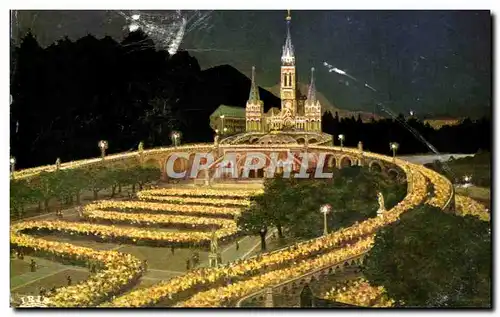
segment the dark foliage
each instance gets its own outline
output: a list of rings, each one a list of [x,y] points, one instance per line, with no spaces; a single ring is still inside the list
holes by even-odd
[[[372,285],[383,285],[389,296],[404,306],[415,307],[491,307],[491,243],[490,224],[471,216],[462,217],[446,213],[437,208],[425,205],[409,211],[402,215],[400,221],[377,231],[375,243],[366,260],[363,272]]]
[[[262,228],[276,227],[281,238],[285,231],[289,236],[299,238],[308,239],[320,236],[323,232],[324,217],[319,210],[323,204],[330,204],[332,208],[331,213],[327,217],[329,231],[335,231],[371,217],[375,217],[378,208],[377,193],[382,192],[385,198],[385,206],[389,209],[404,198],[406,191],[406,184],[402,184],[391,181],[390,177],[381,173],[371,172],[367,169],[354,166],[334,171],[333,179],[320,180],[314,179],[276,178],[266,180],[264,194],[255,197],[252,205],[244,212],[238,220],[238,225],[245,233],[257,235]],[[352,192],[356,193],[354,198]]]
[[[345,135],[344,146],[351,147],[357,146],[358,142],[362,141],[365,149],[372,152],[391,154],[389,147],[390,141],[399,143],[398,155],[410,154],[433,153],[430,148],[402,124],[392,119],[385,119],[364,123],[358,118],[339,118],[337,114],[327,112],[323,115],[322,130],[337,137],[340,133]],[[454,126],[445,126],[437,130],[417,119],[406,119],[400,114],[399,118],[412,128],[441,153],[475,153],[480,150],[491,151],[492,133],[492,122],[486,118],[475,121],[465,119],[461,124]],[[339,144],[338,140],[334,141]]]
[[[99,156],[97,142],[102,139],[109,140],[109,153],[133,150],[143,140],[146,148],[170,144],[169,134],[173,130],[181,130],[184,143],[213,140],[213,132],[209,126],[209,117],[220,104],[226,104],[244,107],[250,88],[250,80],[231,66],[221,66],[201,71],[196,59],[182,51],[173,56],[164,51],[156,51],[147,36],[140,32],[133,32],[120,43],[109,37],[97,39],[89,35],[74,42],[66,38],[42,50],[32,34],[27,34],[19,47],[13,49],[12,56],[11,93],[13,97],[11,108],[11,154],[17,158],[16,167],[21,168],[54,163],[58,156],[63,162],[78,159]],[[261,90],[261,97],[267,106],[279,105],[279,99],[267,91]]]

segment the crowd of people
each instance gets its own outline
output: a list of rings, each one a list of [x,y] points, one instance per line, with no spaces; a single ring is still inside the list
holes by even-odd
[[[324,262],[328,259],[340,260],[353,255],[352,251],[366,252],[370,247],[375,231],[379,228],[397,220],[401,213],[418,205],[426,200],[427,179],[416,169],[405,165],[401,168],[411,175],[412,188],[403,201],[379,217],[373,218],[316,239],[300,243],[280,251],[262,255],[243,261],[238,261],[222,267],[191,272],[187,274],[144,289],[138,290],[117,298],[107,305],[112,306],[129,307],[152,306],[168,296],[174,298],[177,294],[200,285],[211,284],[215,286],[229,280],[232,284],[213,287],[206,291],[199,292],[186,303],[179,303],[179,305],[201,305],[218,306],[250,293],[281,281],[283,276],[287,279],[299,276],[311,268],[323,264],[336,262]],[[363,242],[367,243],[363,251],[353,246]],[[326,254],[332,255],[330,259]]]
[[[73,260],[88,263],[100,263],[103,269],[93,274],[86,280],[80,283],[56,289],[48,299],[51,306],[60,307],[89,307],[108,299],[108,295],[120,292],[128,285],[139,278],[143,272],[142,262],[138,259],[129,254],[125,254],[114,251],[99,251],[89,248],[76,246],[72,244],[46,240],[21,233],[25,229],[30,228],[29,224],[22,223],[11,226],[10,238],[11,244],[20,249],[29,249],[38,254],[43,254],[45,257],[64,260]],[[47,225],[51,222],[44,222]]]
[[[88,280],[71,286],[60,288],[50,299],[53,306],[86,307],[110,299],[104,306],[127,307],[152,306],[167,298],[181,306],[213,307],[227,305],[236,299],[267,287],[302,275],[316,268],[337,263],[362,254],[371,248],[376,230],[397,220],[402,213],[422,203],[432,200],[443,208],[448,200],[447,189],[440,188],[447,184],[438,173],[426,173],[426,168],[395,159],[395,163],[407,174],[409,190],[405,199],[391,209],[378,216],[319,238],[300,243],[279,251],[229,263],[217,268],[198,268],[189,271],[185,274],[146,288],[139,289],[115,298],[111,297],[140,277],[145,268],[144,264],[133,256],[111,251],[98,251],[69,244],[50,241],[30,236],[22,232],[29,230],[46,230],[72,234],[94,236],[115,241],[146,241],[162,243],[196,243],[209,240],[211,234],[203,232],[166,232],[127,227],[121,227],[79,222],[47,221],[26,221],[11,226],[11,243],[18,246],[55,254],[59,257],[102,263],[103,269],[91,275]],[[166,210],[184,215],[155,215],[147,214],[133,220],[152,224],[158,221],[186,223],[192,218],[191,224],[202,224],[203,220],[185,215],[191,213],[205,213],[237,215],[240,209],[223,207],[224,203],[212,197],[238,197],[247,198],[257,191],[239,191],[216,189],[195,189],[155,189],[140,193],[141,199],[148,200],[154,196],[162,197],[177,196],[190,198],[201,197],[212,200],[214,206],[183,205],[142,201],[127,202],[103,201],[92,204],[83,212],[85,216],[95,215],[129,221],[135,214],[104,211],[111,209],[126,211],[143,209],[157,211]],[[188,290],[195,290],[194,296],[183,302],[177,295]],[[427,186],[429,182],[433,184],[434,196],[428,197]],[[218,235],[225,234],[224,229],[235,230],[231,227],[224,227],[221,220]]]
[[[225,216],[230,218],[235,215],[239,215],[241,212],[241,207],[225,207],[220,201],[218,206],[191,205],[187,204],[171,203],[148,202],[144,201],[126,201],[102,200],[89,204],[84,209],[89,211],[96,210],[115,210],[134,211],[132,210],[142,211],[146,210],[150,213],[155,212],[165,213],[167,211],[180,214],[194,214],[198,215],[203,214],[210,215]],[[217,199],[212,199],[213,204],[218,204]]]
[[[83,217],[88,220],[107,221],[114,223],[122,223],[136,225],[145,225],[168,226],[217,229],[217,234],[220,238],[233,235],[237,232],[237,227],[235,221],[232,219],[201,217],[180,215],[158,214],[153,214],[141,212],[133,213],[125,213],[121,211],[114,211],[85,208],[83,213]]]
[[[70,222],[54,220],[49,221],[27,221],[12,225],[12,230],[17,231],[37,231],[43,233],[56,233],[62,235],[78,235],[83,237],[88,236],[89,239],[120,243],[134,243],[139,241],[145,245],[160,246],[183,245],[187,246],[206,245],[210,240],[213,235],[209,232],[202,232],[198,231],[184,232],[155,231],[147,228],[123,227],[119,226],[79,222]],[[225,239],[221,234],[224,233],[224,228],[216,232],[218,238]]]
[[[388,298],[386,293],[384,287],[380,286],[376,287],[371,285],[365,278],[357,278],[359,279],[350,280],[334,287],[319,297],[333,301],[363,307],[393,307],[396,302],[392,299]]]
[[[156,189],[148,190],[142,192],[138,197],[148,199],[151,197],[174,196],[186,196],[209,197],[238,197],[245,198],[262,193],[264,191],[261,189],[223,189],[191,188],[188,189],[184,188],[160,188]]]
[[[471,198],[467,196],[461,195],[455,195],[455,204],[457,214],[465,216],[468,215],[475,216],[484,221],[490,221],[490,214],[484,205]]]
[[[227,205],[246,207],[250,205],[250,199],[243,197],[237,197],[240,199],[230,198],[213,198],[189,196],[176,196],[171,194],[169,195],[161,195],[153,194],[148,191],[142,191],[137,193],[137,198],[141,200],[148,201],[167,202],[171,203],[192,204],[198,204],[218,206],[229,206]]]

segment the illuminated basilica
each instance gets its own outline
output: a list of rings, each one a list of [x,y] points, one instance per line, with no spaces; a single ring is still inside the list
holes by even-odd
[[[290,28],[291,20],[290,11],[288,11],[288,15],[286,19],[287,31],[285,43],[283,47],[281,59],[281,73],[280,88],[281,110],[274,108],[270,109],[267,113],[264,113],[264,105],[260,98],[255,76],[255,67],[252,68],[252,81],[249,99],[246,105],[246,132],[295,131],[308,131],[321,132],[321,105],[316,98],[316,92],[314,78],[314,68],[311,69],[311,76],[310,83],[307,95],[307,99],[301,98],[298,89],[296,72],[294,48],[291,39]]]
[[[264,144],[268,145],[299,144],[331,145],[333,140],[332,136],[321,131],[321,125],[322,111],[320,102],[317,100],[314,76],[314,68],[311,69],[310,83],[306,96],[300,93],[298,86],[294,49],[291,39],[290,28],[291,20],[289,10],[286,22],[287,31],[285,43],[282,50],[280,88],[281,109],[273,107],[265,114],[264,109],[264,104],[259,95],[259,90],[256,80],[255,67],[252,68],[252,77],[249,98],[244,109],[222,105],[211,115],[210,124],[218,136],[222,135],[221,144]]]

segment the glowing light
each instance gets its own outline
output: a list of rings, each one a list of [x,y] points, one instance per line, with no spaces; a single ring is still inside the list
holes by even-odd
[[[136,31],[140,28],[138,24],[132,23],[134,24],[130,24],[129,27],[129,31],[132,32]]]
[[[99,148],[103,149],[107,149],[108,147],[108,142],[104,140],[100,140],[102,141],[99,141],[98,146]]]
[[[320,208],[320,212],[324,214],[328,213],[328,211],[329,213],[331,209],[331,205],[327,204],[323,205]]]
[[[201,12],[197,10],[193,12],[177,10],[176,12],[170,11],[160,14],[154,14],[142,12],[133,12],[115,11],[131,24],[128,27],[131,32],[138,30],[139,28],[155,41],[157,45],[163,49],[168,51],[170,55],[174,55],[178,50],[183,40],[185,35],[192,31],[199,29],[204,29],[209,28],[208,19],[211,15],[212,11]]]
[[[331,71],[333,71],[337,73],[342,75],[346,75],[346,72],[340,69],[334,67],[334,68],[331,69]]]

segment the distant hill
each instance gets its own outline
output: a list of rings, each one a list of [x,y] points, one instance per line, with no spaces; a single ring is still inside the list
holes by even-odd
[[[323,112],[329,111],[333,114],[338,111],[339,118],[349,117],[347,118],[354,116],[356,119],[359,113],[363,122],[369,122],[373,116],[377,120],[382,118],[379,116],[368,112],[358,111],[352,111],[348,110],[340,109],[331,103],[320,91],[316,91],[316,96],[322,106]],[[272,93],[279,98],[280,90],[280,83],[273,86],[264,89]],[[299,83],[299,89],[301,93],[306,95],[308,90],[308,84]]]

